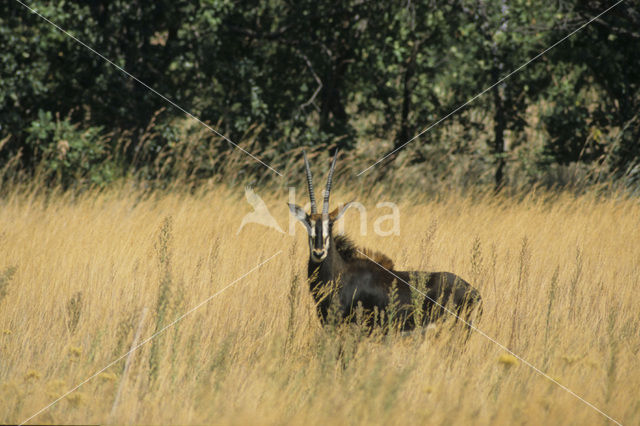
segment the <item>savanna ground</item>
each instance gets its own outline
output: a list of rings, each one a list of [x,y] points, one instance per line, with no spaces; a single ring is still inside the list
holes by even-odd
[[[217,186],[193,192],[141,193],[126,187],[120,189],[54,194],[25,189],[7,190],[0,210],[1,324],[0,423],[22,422],[132,348],[137,331],[139,343],[230,284],[234,284],[152,340],[29,421],[38,423],[355,424],[607,424],[606,418],[476,332],[462,345],[460,332],[365,337],[354,332],[320,327],[306,285],[307,235],[298,224],[295,237],[250,223],[236,236],[241,218],[252,209],[243,199],[243,190]],[[640,291],[640,204],[620,194],[582,196],[537,194],[521,197],[443,195],[437,199],[379,192],[359,200],[369,208],[368,235],[358,235],[358,214],[346,213],[346,227],[357,243],[389,254],[399,269],[450,270],[472,282],[484,296],[484,313],[478,327],[615,419],[626,424],[640,424]],[[401,235],[382,238],[372,233],[378,201],[394,201],[401,207]],[[258,190],[283,228],[287,229],[286,189],[266,194]],[[359,196],[337,187],[332,197],[334,204]],[[272,259],[237,282],[245,273],[276,254]]]

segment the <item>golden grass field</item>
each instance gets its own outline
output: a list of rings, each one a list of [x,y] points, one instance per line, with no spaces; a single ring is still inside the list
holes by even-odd
[[[213,187],[190,194],[175,192],[144,194],[126,187],[99,192],[44,194],[30,190],[7,191],[0,210],[0,340],[0,422],[60,423],[269,424],[608,424],[607,418],[476,332],[462,345],[459,332],[365,337],[342,330],[322,330],[305,283],[308,251],[304,229],[298,223],[295,237],[250,223],[236,236],[242,216],[251,211],[240,188]],[[625,424],[640,424],[640,203],[618,194],[605,197],[537,194],[516,200],[503,197],[446,195],[431,200],[380,192],[359,200],[370,209],[368,235],[358,235],[358,214],[346,213],[346,229],[358,244],[387,253],[400,269],[449,270],[476,285],[484,297],[484,314],[477,327],[616,420]],[[378,201],[394,201],[401,207],[401,235],[381,238],[372,232]],[[139,343],[230,284],[198,309],[33,418],[36,413],[128,351],[139,330]],[[268,195],[258,189],[284,230],[288,229],[287,189]],[[332,195],[334,205],[359,196],[338,187]],[[278,252],[275,257],[240,280],[233,282]]]

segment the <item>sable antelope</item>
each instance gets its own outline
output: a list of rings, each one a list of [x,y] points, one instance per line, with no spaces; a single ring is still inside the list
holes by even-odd
[[[396,286],[396,304],[403,331],[419,326],[424,326],[441,317],[446,312],[443,306],[470,325],[472,318],[481,314],[482,300],[479,292],[467,282],[453,273],[445,272],[395,271],[392,261],[383,254],[359,249],[345,236],[333,236],[333,225],[350,206],[352,202],[329,212],[329,200],[334,170],[338,154],[336,150],[329,172],[323,202],[322,213],[317,213],[317,209],[311,173],[306,155],[303,151],[311,210],[309,215],[298,205],[288,204],[291,212],[305,227],[308,233],[310,254],[308,265],[309,284],[322,322],[326,323],[331,303],[338,303],[339,314],[345,319],[355,320],[355,311],[359,303],[366,312],[382,311],[389,307],[393,287]],[[411,286],[415,286],[420,282],[425,302],[418,304],[420,314],[415,313]],[[330,298],[326,289],[336,284]]]

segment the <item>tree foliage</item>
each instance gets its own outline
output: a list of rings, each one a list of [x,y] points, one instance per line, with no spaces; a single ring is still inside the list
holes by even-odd
[[[25,170],[34,170],[41,163],[73,180],[79,169],[101,182],[153,163],[176,139],[176,130],[158,131],[152,142],[142,136],[151,123],[172,127],[184,112],[170,105],[163,95],[237,142],[251,136],[250,151],[273,158],[306,145],[322,151],[337,146],[349,151],[361,145],[369,163],[382,152],[368,140],[389,141],[388,150],[399,147],[452,111],[456,112],[386,160],[390,163],[403,154],[412,165],[428,164],[434,147],[441,147],[453,160],[465,154],[500,188],[517,168],[532,167],[527,179],[535,181],[546,168],[578,163],[598,169],[597,179],[635,179],[640,176],[639,72],[640,18],[636,2],[624,2],[526,66],[521,66],[613,4],[605,1],[544,2],[537,0],[469,0],[382,2],[356,0],[344,2],[306,1],[233,2],[225,0],[192,0],[145,2],[137,0],[29,2],[29,6],[70,34],[63,33],[16,2],[2,2],[0,10],[0,110],[0,140],[5,141],[0,158],[6,162],[18,155]],[[223,140],[202,140],[202,144],[217,143],[216,156],[234,148]],[[69,142],[69,158],[54,160],[61,140]],[[212,152],[202,146],[192,152]],[[144,148],[146,165],[139,163]],[[136,77],[130,79],[117,66]],[[132,142],[121,143],[125,134]]]

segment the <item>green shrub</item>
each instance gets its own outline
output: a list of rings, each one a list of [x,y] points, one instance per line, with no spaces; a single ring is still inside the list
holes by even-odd
[[[37,119],[31,122],[27,130],[27,144],[31,151],[36,164],[39,164],[39,172],[47,182],[54,183],[67,187],[72,184],[104,186],[116,178],[116,167],[110,156],[110,150],[108,145],[109,137],[103,133],[103,127],[90,127],[82,128],[79,124],[73,123],[67,118],[61,119],[59,115],[54,118],[52,112],[39,110]]]

